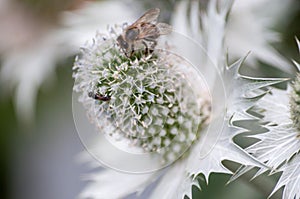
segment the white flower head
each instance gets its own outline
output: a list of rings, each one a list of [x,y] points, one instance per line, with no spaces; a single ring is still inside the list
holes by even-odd
[[[74,87],[75,95],[74,101],[77,101],[77,94],[79,94],[79,100],[84,106],[87,111],[89,120],[96,125],[96,135],[94,145],[86,145],[90,153],[94,153],[103,165],[126,172],[138,172],[153,171],[168,165],[182,156],[192,143],[199,139],[200,129],[207,123],[210,112],[209,96],[199,83],[199,76],[187,61],[172,51],[172,47],[165,43],[158,47],[150,54],[146,53],[144,48],[135,50],[134,54],[128,57],[122,51],[116,39],[122,31],[122,26],[115,26],[114,28],[110,27],[107,34],[98,33],[91,44],[82,49],[81,55],[77,57],[74,66],[74,73],[75,83]],[[127,162],[131,162],[124,155],[117,166],[114,159],[118,159],[119,155],[114,154],[114,149],[105,148],[100,140],[101,134],[105,143],[109,142],[117,148],[129,153],[134,153],[139,155],[149,154],[153,159],[151,163],[145,166],[143,157],[135,159],[129,169]],[[135,179],[145,185],[152,181],[157,174],[147,175],[136,177],[122,173],[118,174],[130,181]],[[131,187],[128,192],[118,192],[116,197],[124,196],[138,187]],[[182,180],[187,177],[183,164],[180,164]],[[103,172],[98,176],[117,175],[116,171]],[[94,195],[91,191],[84,191],[82,197]],[[152,162],[158,158],[154,155],[159,155],[158,161],[162,162],[157,166]],[[107,189],[103,187],[103,193],[99,192],[100,195],[106,193]],[[80,136],[86,132],[78,129]],[[84,143],[90,143],[91,139],[83,140]],[[115,157],[108,161],[108,156]],[[78,114],[74,108],[75,115]]]
[[[203,48],[196,44],[186,37],[168,40],[170,47],[163,45],[150,55],[145,55],[143,51],[136,51],[135,55],[128,58],[120,50],[115,41],[121,31],[113,30],[107,35],[97,34],[93,43],[84,48],[81,56],[76,59],[74,76],[76,80],[74,88],[89,114],[90,119],[102,133],[84,140],[93,143],[86,145],[88,150],[100,155],[104,166],[109,166],[117,170],[133,172],[132,168],[138,170],[139,175],[126,174],[106,169],[92,174],[87,178],[94,181],[81,193],[81,198],[107,198],[112,197],[119,198],[124,197],[132,193],[142,194],[144,189],[155,180],[159,183],[148,198],[162,198],[191,197],[191,185],[199,186],[195,178],[200,174],[204,174],[206,180],[212,172],[232,174],[221,162],[227,160],[250,166],[265,166],[233,142],[233,138],[240,133],[241,129],[234,127],[232,123],[238,120],[256,118],[247,112],[254,106],[260,98],[268,93],[266,87],[283,81],[283,79],[271,79],[255,78],[241,75],[237,72],[246,59],[244,57],[228,67],[224,63],[225,55],[223,43],[228,13],[232,4],[231,0],[220,3],[216,1],[208,1],[206,13],[198,9],[199,2],[193,0],[190,5],[184,0],[178,6],[174,20],[175,28],[184,25],[183,32],[192,33],[192,38],[201,43]],[[159,154],[158,160],[173,160],[178,158],[181,153],[183,142],[188,145],[193,144],[190,151],[186,153],[174,164],[162,171],[156,171],[159,167],[153,165],[157,164],[142,156],[144,153]],[[207,103],[206,96],[197,85],[197,70],[190,70],[188,62],[195,64],[196,68],[200,68],[208,86],[211,98]],[[129,166],[127,156],[111,148],[118,140],[121,140],[117,148],[140,155],[138,159],[129,159],[135,164]],[[113,193],[109,191],[121,186],[120,179],[124,180],[129,186],[123,187]],[[202,126],[205,122],[209,125],[202,131],[194,131],[196,125]],[[101,135],[105,134],[104,138],[109,140],[109,144],[102,140],[97,140]],[[146,174],[142,171],[153,171],[157,172]],[[119,167],[120,160],[123,165]],[[82,157],[87,158],[86,154]],[[155,154],[152,158],[156,159]]]
[[[136,51],[134,55],[130,57],[125,56],[117,44],[115,30],[111,29],[109,35],[98,34],[94,40],[93,44],[83,49],[80,58],[78,57],[74,65],[75,91],[81,93],[80,100],[87,108],[88,112],[93,123],[97,124],[99,130],[112,137],[119,139],[125,139],[130,140],[130,144],[135,146],[142,147],[144,151],[160,153],[169,161],[177,159],[198,136],[198,129],[206,120],[208,116],[202,110],[204,105],[198,99],[182,69],[185,67],[185,61],[167,51],[157,49],[153,54],[145,55],[144,50]]]

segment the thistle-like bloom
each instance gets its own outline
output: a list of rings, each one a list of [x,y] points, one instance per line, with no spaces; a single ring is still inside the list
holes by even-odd
[[[209,102],[194,91],[191,84],[187,79],[187,75],[193,76],[192,73],[184,73],[187,67],[186,62],[177,56],[163,50],[158,50],[149,55],[145,55],[143,50],[138,51],[131,57],[126,57],[116,43],[116,38],[113,34],[107,35],[98,34],[93,44],[87,48],[83,49],[81,58],[77,58],[74,68],[75,85],[74,90],[81,93],[80,100],[87,108],[89,114],[92,121],[98,125],[98,130],[117,139],[127,139],[132,145],[140,147],[145,151],[160,153],[167,161],[173,161],[179,157],[191,144],[198,136],[198,128],[202,127],[208,116]],[[107,100],[95,99],[94,95],[106,96]]]
[[[260,100],[256,105],[255,110],[264,117],[261,120],[262,126],[268,130],[267,132],[253,135],[252,137],[260,140],[249,147],[245,150],[266,165],[261,167],[256,176],[271,169],[271,173],[282,172],[281,176],[271,195],[284,186],[283,199],[292,199],[300,197],[300,164],[299,160],[300,142],[299,120],[300,116],[300,80],[299,76],[300,68],[299,64],[294,62],[298,69],[297,74],[293,82],[289,83],[286,90],[282,90],[274,88]],[[247,168],[240,173],[243,173],[250,168]],[[298,46],[300,50],[300,44],[297,39]]]
[[[262,96],[266,93],[264,87],[283,81],[276,79],[264,79],[242,76],[238,74],[239,69],[245,59],[241,59],[229,66],[223,63],[224,54],[223,40],[226,18],[231,5],[231,1],[226,1],[222,8],[218,7],[216,1],[211,1],[207,7],[207,13],[199,13],[199,10],[193,10],[193,14],[202,18],[192,17],[200,24],[199,19],[205,25],[195,31],[203,40],[207,36],[206,44],[204,48],[210,58],[200,51],[198,46],[179,39],[170,46],[183,42],[181,46],[185,47],[177,59],[166,51],[157,51],[151,56],[146,56],[138,53],[130,59],[121,53],[115,43],[115,39],[118,34],[112,35],[104,35],[98,34],[93,44],[85,48],[81,57],[76,59],[75,68],[75,91],[80,92],[80,100],[85,106],[92,120],[101,131],[118,139],[130,140],[126,142],[147,152],[155,152],[162,155],[163,160],[174,160],[173,156],[181,152],[183,143],[192,144],[191,150],[186,153],[174,164],[162,171],[144,174],[129,174],[107,169],[89,175],[88,179],[92,181],[79,197],[84,198],[121,198],[133,193],[142,194],[144,189],[155,180],[158,184],[148,198],[173,198],[187,196],[191,197],[191,186],[194,184],[198,186],[196,178],[201,172],[207,180],[212,172],[232,174],[222,163],[223,160],[230,160],[244,165],[259,166],[257,162],[233,142],[233,137],[241,132],[230,124],[232,120],[254,118],[246,112]],[[205,103],[206,97],[205,92],[194,84],[195,74],[189,73],[189,66],[179,57],[191,58],[201,69],[209,86],[211,97],[210,104]],[[208,127],[199,132],[193,131],[204,123],[208,122]],[[179,7],[178,13],[185,13],[187,5],[183,4],[183,7]],[[185,14],[176,18],[180,21],[188,20]],[[169,145],[167,152],[159,149]],[[171,144],[165,144],[163,140],[172,140]],[[99,147],[107,153],[111,153],[107,148]],[[160,121],[165,121],[163,126],[159,127]],[[153,111],[153,107],[159,106],[160,108]],[[177,139],[171,139],[175,135],[179,135]],[[217,22],[212,26],[208,25],[212,22]],[[140,132],[146,136],[140,138]],[[209,37],[212,32],[217,35]],[[110,101],[100,99],[104,97]],[[194,124],[199,126],[190,128]],[[98,100],[89,97],[89,91],[91,96]],[[180,128],[181,122],[184,128]],[[99,141],[98,146],[103,145]],[[185,57],[188,53],[189,57]],[[125,182],[127,186],[123,186]]]
[[[106,134],[110,138],[112,142],[116,142],[120,141],[128,144],[124,147],[130,150],[131,147],[139,148],[143,152],[148,152],[158,154],[163,167],[165,165],[173,162],[182,156],[192,143],[198,139],[200,130],[207,121],[210,113],[210,106],[209,97],[197,82],[197,73],[193,73],[188,63],[184,59],[177,55],[172,53],[167,45],[164,49],[157,49],[151,54],[146,54],[144,49],[136,50],[133,56],[127,57],[122,51],[118,45],[116,39],[119,33],[114,29],[110,29],[109,34],[97,34],[92,44],[83,49],[80,57],[77,57],[74,65],[75,91],[80,93],[79,100],[85,107],[92,123],[96,124],[98,132]],[[132,176],[120,173],[119,175],[131,179]],[[124,196],[122,192],[117,192],[116,197]],[[147,176],[152,175],[146,175],[138,178],[148,180]],[[184,173],[183,166],[179,165],[180,169]],[[115,172],[109,171],[113,177]],[[187,176],[182,175],[182,181]],[[105,196],[106,190],[101,195]]]

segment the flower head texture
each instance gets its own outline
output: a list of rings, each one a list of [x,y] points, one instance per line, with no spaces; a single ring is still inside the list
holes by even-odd
[[[298,73],[292,85],[292,88],[290,96],[290,110],[291,118],[294,124],[295,128],[298,128],[296,129],[300,130],[300,74]]]

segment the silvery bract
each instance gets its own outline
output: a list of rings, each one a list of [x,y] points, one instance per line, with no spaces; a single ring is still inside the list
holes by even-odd
[[[256,173],[255,177],[269,170],[270,170],[271,174],[279,172],[282,172],[281,176],[271,195],[284,186],[283,199],[290,199],[299,198],[300,194],[300,165],[299,161],[300,139],[299,122],[300,114],[300,108],[299,104],[300,100],[299,64],[295,62],[295,64],[298,68],[295,80],[289,83],[286,90],[282,90],[274,88],[269,92],[256,104],[255,111],[263,116],[261,120],[261,126],[268,130],[268,131],[264,133],[256,134],[250,137],[260,140],[259,141],[246,148],[246,151],[265,165],[265,166],[258,167],[261,169]],[[241,170],[238,175],[242,174],[252,167],[248,167]],[[300,50],[300,43],[297,39],[298,46]]]

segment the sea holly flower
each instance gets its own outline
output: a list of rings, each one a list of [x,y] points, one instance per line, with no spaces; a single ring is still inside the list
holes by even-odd
[[[95,43],[83,50],[81,58],[77,60],[74,66],[75,71],[74,75],[76,83],[74,87],[75,91],[82,93],[79,100],[87,106],[92,105],[88,109],[90,117],[98,126],[99,130],[115,138],[128,140],[132,145],[140,147],[145,151],[150,152],[155,152],[163,155],[165,160],[173,161],[181,154],[185,151],[198,136],[198,129],[204,124],[208,117],[209,102],[205,98],[201,101],[199,97],[200,94],[196,95],[187,79],[186,75],[194,75],[192,74],[184,74],[185,64],[183,60],[167,51],[159,50],[155,51],[151,54],[145,54],[144,50],[136,51],[133,56],[127,57],[121,50],[117,44],[115,34],[105,35],[98,34],[95,39]],[[102,96],[106,96],[107,100],[95,99],[91,96],[96,93]],[[174,149],[166,152],[167,148]]]
[[[97,34],[92,44],[84,48],[81,56],[77,58],[74,67],[75,86],[74,90],[79,93],[79,99],[85,106],[90,118],[106,136],[101,141],[100,134],[96,132],[92,140],[83,139],[84,143],[89,142],[93,144],[86,144],[87,150],[105,166],[136,174],[122,173],[109,169],[102,170],[89,175],[87,179],[92,181],[82,193],[80,198],[101,198],[110,197],[119,198],[134,193],[142,194],[144,189],[156,180],[158,184],[151,194],[149,198],[171,198],[187,196],[191,198],[191,185],[199,186],[196,179],[201,172],[207,180],[212,172],[232,174],[221,162],[228,159],[243,165],[256,166],[261,164],[235,144],[233,138],[242,131],[232,125],[232,120],[254,118],[246,112],[254,106],[258,99],[267,93],[265,87],[283,81],[282,79],[265,79],[255,78],[239,75],[238,71],[245,59],[244,57],[228,67],[223,61],[225,56],[223,42],[226,20],[231,4],[230,0],[220,8],[215,0],[208,4],[209,12],[200,14],[201,18],[193,18],[207,25],[198,30],[198,36],[207,36],[206,45],[202,48],[187,38],[174,33],[168,38],[168,46],[162,45],[152,54],[145,54],[143,49],[137,52],[131,57],[127,57],[119,50],[115,40],[121,31],[112,28],[109,35]],[[134,165],[130,165],[122,153],[113,158],[118,153],[106,143],[105,138],[115,143],[120,140],[119,148],[128,150],[135,153],[154,152],[162,155],[164,162],[171,163],[178,158],[174,164],[164,170],[145,174],[145,171],[154,171],[163,167],[152,160],[158,158],[152,154],[146,165],[141,156],[133,161]],[[197,72],[200,68],[208,87],[208,91],[197,85]],[[215,21],[214,27],[220,30],[217,39],[209,37],[211,28],[206,20]],[[178,155],[182,148],[177,146],[183,143],[193,144],[191,149],[182,156]],[[182,120],[186,129],[198,123],[198,127],[206,127],[196,131],[179,128]],[[83,155],[87,162],[94,163],[87,154]],[[161,144],[161,140],[172,140],[170,144]],[[191,68],[185,60],[195,65],[196,71]],[[179,135],[178,140],[169,138],[175,135]],[[157,126],[157,120],[166,121],[158,123],[166,125]],[[80,122],[77,118],[75,109],[75,117],[76,123]],[[158,106],[161,108],[153,110],[153,106]],[[167,145],[167,151],[160,150]],[[108,101],[100,99],[108,96]],[[82,139],[82,133],[79,126],[79,133]],[[126,182],[127,186],[123,186],[122,181]],[[206,94],[209,90],[211,98]],[[74,102],[78,101],[75,94]],[[146,137],[139,137],[141,133]],[[186,94],[177,95],[182,92]],[[118,159],[122,162],[120,166]]]
[[[159,155],[159,164],[155,167],[148,167],[136,169],[136,163],[141,164],[141,158],[136,162],[131,163],[130,168],[126,167],[122,161],[118,165],[102,156],[98,156],[104,165],[128,172],[144,172],[156,170],[168,165],[181,157],[191,144],[199,138],[199,130],[209,120],[210,108],[209,96],[199,84],[199,78],[186,60],[171,51],[168,45],[163,49],[156,48],[150,55],[144,49],[136,50],[130,58],[123,52],[116,40],[121,31],[119,26],[110,29],[108,34],[97,34],[92,44],[83,48],[81,56],[76,58],[74,66],[75,90],[79,95],[79,100],[87,110],[90,121],[97,125],[97,130],[106,135],[107,139],[123,149],[132,152],[149,153],[154,162],[157,158],[153,155]],[[140,176],[136,177],[120,173],[118,177],[123,177],[130,181],[132,179],[146,183],[159,174]],[[106,190],[100,191],[97,197],[111,197]],[[118,175],[116,171],[108,171],[102,174],[106,176]],[[124,190],[116,193],[115,197],[123,197],[128,191]],[[182,163],[179,170],[184,171]],[[187,175],[182,175],[183,180]],[[111,151],[106,147],[105,151]],[[84,192],[90,195],[92,192]],[[100,141],[96,144],[101,146]],[[109,154],[114,157],[113,152]],[[116,160],[119,155],[115,155]],[[130,188],[138,189],[134,186]]]
[[[249,136],[258,140],[258,141],[245,149],[250,154],[261,162],[267,166],[261,167],[260,168],[255,177],[269,170],[273,173],[282,172],[281,176],[271,195],[284,186],[283,197],[285,199],[290,199],[299,198],[300,194],[300,176],[299,149],[300,151],[299,126],[299,92],[299,73],[300,69],[299,64],[295,62],[297,69],[297,74],[294,80],[290,83],[288,85],[286,90],[282,90],[274,88],[261,99],[258,101],[254,110],[262,116],[261,122],[263,127],[269,131]],[[242,174],[252,168],[251,167],[241,169],[238,175]],[[300,50],[300,44],[297,39],[298,46]]]

